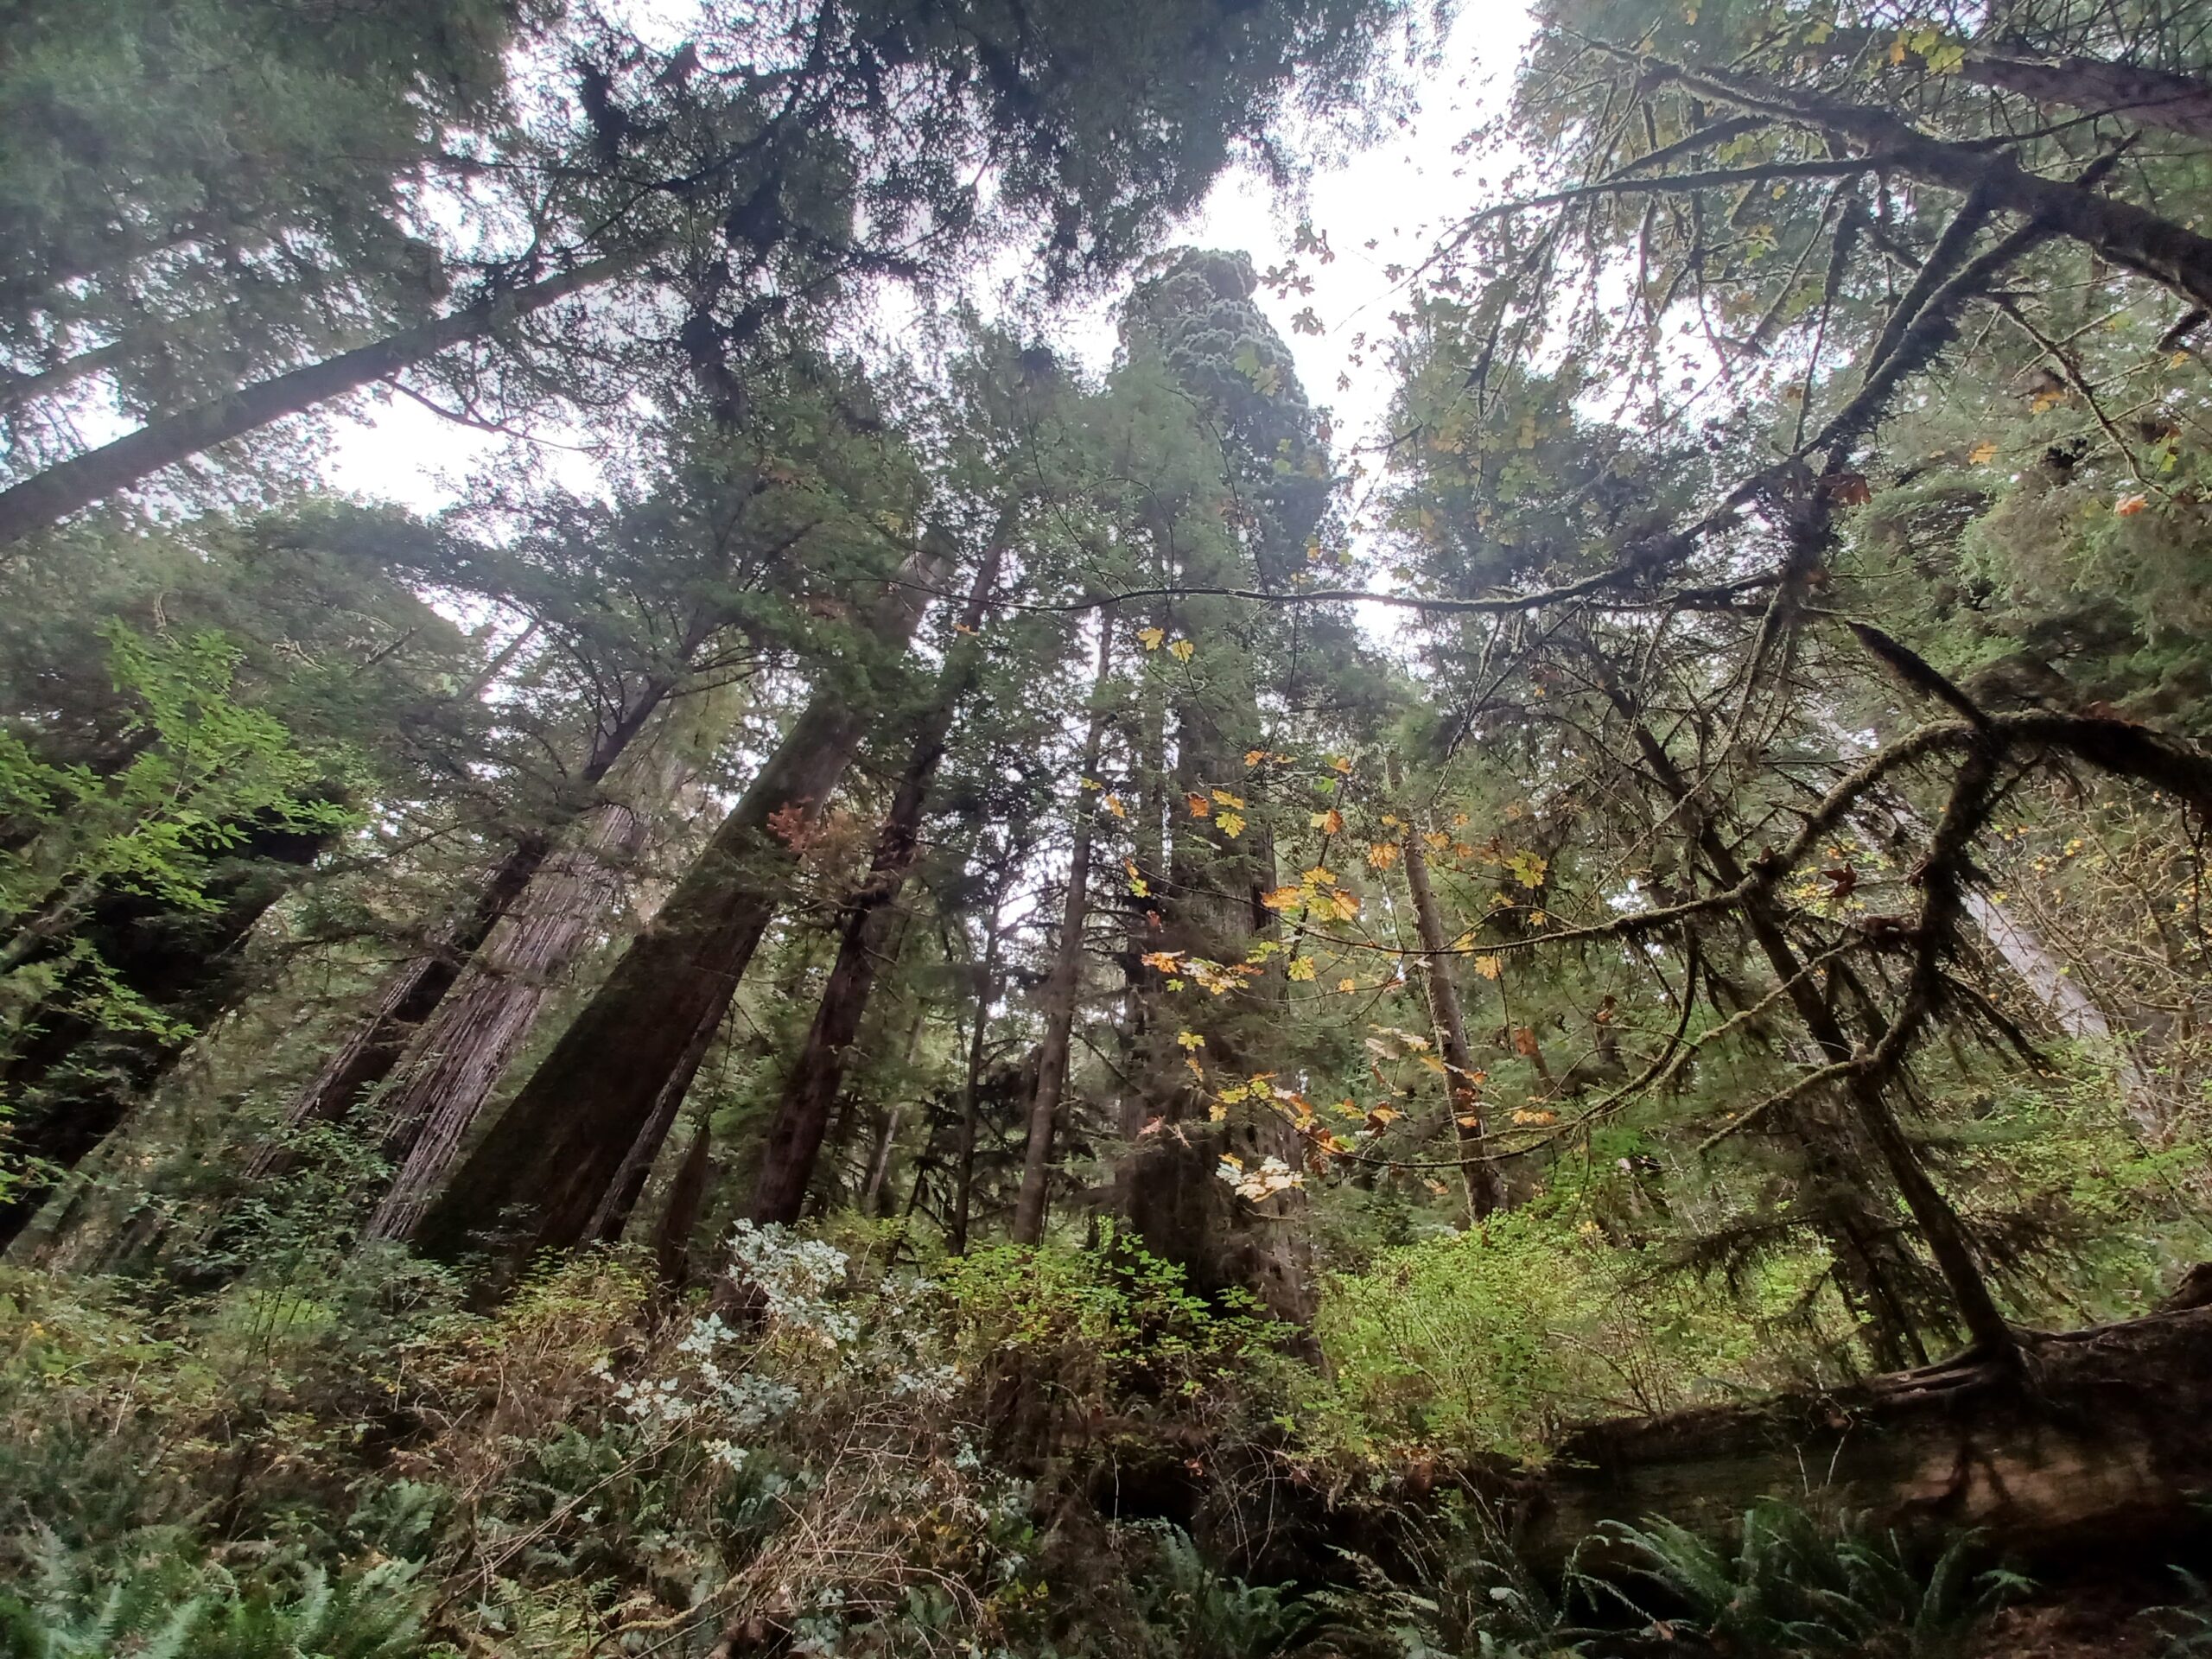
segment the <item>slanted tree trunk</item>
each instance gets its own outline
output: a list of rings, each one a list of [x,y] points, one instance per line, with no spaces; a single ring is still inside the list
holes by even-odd
[[[555,985],[613,907],[622,868],[633,861],[645,842],[645,819],[625,804],[607,800],[589,814],[574,843],[550,859],[496,928],[415,1042],[400,1080],[381,1102],[382,1147],[398,1166],[391,1184],[363,1230],[364,1241],[405,1239],[437,1189],[487,1098],[537,1021]]]
[[[1685,68],[1646,60],[1651,73],[1744,111],[1814,124],[1879,154],[1890,170],[1961,193],[1980,192],[1989,205],[2082,243],[2107,260],[2164,286],[2195,306],[2212,309],[2212,240],[2176,221],[2076,183],[2029,174],[2009,153],[1929,137],[1885,109],[1840,100],[1726,71]]]
[[[663,1284],[679,1287],[690,1279],[691,1240],[699,1221],[711,1173],[711,1133],[709,1125],[702,1120],[678,1167],[655,1235],[656,1267]]]
[[[666,1139],[674,1124],[707,1052],[726,1021],[726,1011],[711,1011],[704,1016],[639,1131],[615,1179],[611,1182],[590,1222],[585,1236],[593,1243],[614,1243],[623,1236]]]
[[[407,959],[389,971],[377,991],[367,1019],[358,1024],[289,1105],[280,1131],[255,1149],[246,1166],[249,1182],[280,1175],[293,1166],[290,1137],[310,1124],[342,1122],[366,1094],[389,1076],[411,1039],[459,979],[465,965],[537,874],[548,849],[546,839],[534,836],[517,843],[483,883],[465,914],[450,925],[430,951]]]
[[[558,275],[501,291],[463,309],[334,357],[277,375],[164,417],[105,446],[46,469],[0,493],[0,545],[21,539],[184,460],[377,382],[563,299],[638,268],[644,256],[629,254],[591,260]]]
[[[1078,785],[1074,800],[1068,880],[1058,945],[1043,995],[1045,1023],[1036,1085],[1028,1116],[1023,1169],[1011,1234],[1015,1243],[1033,1245],[1042,1239],[1046,1217],[1052,1147],[1057,1116],[1069,1073],[1072,1031],[1082,981],[1095,804]],[[1098,650],[1079,779],[1095,777],[1106,728],[1114,618],[1110,606],[1100,611]]]
[[[378,988],[371,1012],[289,1105],[281,1133],[256,1150],[248,1167],[248,1179],[267,1179],[290,1166],[288,1135],[310,1123],[342,1122],[391,1073],[505,917],[537,879],[562,829],[581,815],[606,810],[594,793],[674,690],[673,677],[649,676],[596,734],[589,754],[559,805],[535,831],[520,838],[488,876],[465,912],[451,920],[431,950],[397,964]],[[475,690],[478,693],[537,630],[534,624],[504,649]]]
[[[914,721],[912,750],[878,836],[868,873],[845,904],[836,957],[810,1031],[785,1082],[769,1127],[747,1214],[756,1223],[792,1224],[799,1219],[829,1123],[895,920],[894,906],[918,853],[923,817],[959,702],[973,683],[982,657],[976,633],[988,613],[1012,528],[1011,518],[1002,519],[981,561],[931,702]]]
[[[458,1255],[476,1236],[497,1230],[502,1257],[513,1265],[540,1249],[568,1249],[584,1240],[608,1190],[620,1178],[665,1089],[685,1087],[703,1049],[696,1041],[703,1021],[719,1019],[784,896],[804,839],[864,735],[871,716],[846,688],[818,692],[645,931],[630,944],[603,985],[423,1213],[413,1241],[432,1255]],[[873,635],[885,652],[902,650],[918,620],[937,559],[922,553],[874,609]]]
[[[1808,1105],[1785,1118],[1807,1159],[1808,1210],[1832,1246],[1859,1313],[1870,1321],[1869,1341],[1879,1363],[1892,1365],[1928,1357],[1906,1297],[1918,1265],[1897,1249],[1890,1229],[1871,1211],[1839,1129],[1824,1122],[1818,1105]],[[1962,1323],[1975,1343],[1998,1350],[2008,1348],[2012,1338],[1967,1242],[1963,1224],[1934,1183],[1898,1124],[1880,1084],[1854,1071],[1845,1088],[1860,1128],[1883,1160],[1927,1242]],[[1742,907],[1748,930],[1827,1064],[1849,1060],[1855,1046],[1801,962],[1767,896],[1756,893]],[[1691,785],[1616,687],[1604,688],[1625,721],[1652,777],[1679,810],[1694,807]],[[1709,816],[1694,820],[1700,849],[1723,887],[1740,887],[1747,874]]]
[[[1446,930],[1430,882],[1419,821],[1410,825],[1403,839],[1405,868],[1423,953],[1422,976],[1446,1068],[1446,1093],[1454,1124],[1471,1221],[1479,1222],[1507,1204],[1507,1194],[1498,1170],[1485,1156],[1485,1136],[1476,1070],[1459,999],[1451,972],[1451,935]]]

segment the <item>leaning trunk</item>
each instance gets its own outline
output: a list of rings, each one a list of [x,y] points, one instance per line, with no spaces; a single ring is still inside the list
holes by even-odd
[[[627,949],[606,982],[423,1215],[414,1241],[433,1254],[457,1255],[479,1234],[496,1230],[504,1255],[516,1262],[543,1248],[569,1248],[582,1241],[667,1089],[685,1087],[702,1052],[696,1034],[726,1009],[795,872],[802,842],[865,734],[868,715],[845,690],[817,694],[645,930]],[[926,581],[906,580],[877,606],[874,637],[885,649],[902,649],[919,619]]]
[[[404,1077],[386,1097],[382,1114],[383,1150],[399,1166],[391,1185],[364,1230],[364,1240],[406,1239],[445,1175],[489,1095],[534,1026],[557,982],[613,906],[621,868],[633,860],[644,843],[645,821],[629,807],[610,800],[594,810],[578,843],[549,862],[494,931],[416,1041]]]
[[[181,461],[377,382],[549,305],[638,267],[638,255],[595,260],[333,358],[276,376],[162,418],[108,444],[39,473],[0,493],[0,545],[21,539]]]
[[[1404,863],[1422,950],[1422,975],[1446,1071],[1446,1089],[1455,1127],[1471,1221],[1478,1222],[1505,1205],[1507,1194],[1497,1167],[1486,1156],[1484,1128],[1473,1058],[1459,999],[1451,973],[1452,950],[1429,879],[1422,837],[1417,824],[1404,837]]]
[[[1004,556],[1007,524],[1002,523],[976,573],[931,702],[917,721],[912,752],[878,836],[869,871],[848,903],[841,930],[839,950],[808,1036],[785,1084],[769,1130],[748,1213],[756,1223],[793,1224],[799,1218],[831,1114],[846,1075],[848,1058],[874,989],[877,965],[887,952],[895,904],[918,852],[923,817],[959,701],[972,682],[981,658],[975,635],[985,618]]]

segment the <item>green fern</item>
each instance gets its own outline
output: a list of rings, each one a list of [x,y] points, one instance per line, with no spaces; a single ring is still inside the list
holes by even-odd
[[[1700,1635],[1716,1648],[1779,1656],[1855,1655],[1923,1659],[1946,1652],[1967,1624],[2026,1587],[2026,1580],[2003,1570],[1973,1571],[1975,1535],[1962,1535],[1923,1568],[1895,1533],[1872,1534],[1853,1526],[1833,1529],[1798,1506],[1769,1500],[1747,1510],[1732,1550],[1662,1517],[1642,1527],[1606,1522],[1602,1535],[1634,1556],[1633,1575],[1657,1590],[1675,1630]],[[1586,1592],[1612,1596],[1656,1624],[1660,1622],[1624,1590],[1580,1574]]]
[[[48,1535],[29,1541],[25,1550],[35,1565],[16,1592],[0,1596],[0,1659],[418,1659],[426,1653],[414,1567],[392,1560],[334,1578],[316,1564],[304,1563],[261,1580],[242,1581],[219,1568],[193,1566],[172,1540],[145,1543],[123,1563],[97,1564],[74,1554]]]

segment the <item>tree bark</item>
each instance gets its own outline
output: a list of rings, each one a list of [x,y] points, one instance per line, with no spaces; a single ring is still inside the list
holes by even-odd
[[[475,304],[337,356],[270,378],[154,422],[105,446],[51,467],[0,493],[0,546],[18,540],[204,451],[374,383],[584,289],[638,268],[643,255],[627,254],[589,261],[563,273],[488,296]]]
[[[341,1122],[400,1063],[502,920],[540,878],[559,831],[580,816],[609,810],[594,793],[676,687],[674,678],[657,674],[641,682],[637,695],[595,735],[590,753],[559,806],[535,831],[520,838],[493,872],[464,915],[452,921],[432,950],[403,963],[385,977],[369,1015],[291,1103],[283,1126],[288,1133],[311,1122]],[[248,1167],[249,1179],[267,1179],[291,1166],[285,1133],[258,1148]],[[535,631],[535,624],[499,654],[504,664]],[[412,1135],[387,1146],[403,1159],[412,1145]],[[550,893],[533,899],[537,909],[558,909]],[[575,872],[556,877],[556,884],[575,888]],[[546,972],[566,965],[547,959]],[[587,844],[601,830],[587,832]]]
[[[495,930],[414,1044],[403,1078],[385,1097],[381,1112],[383,1150],[398,1166],[391,1185],[364,1229],[363,1241],[406,1239],[441,1183],[490,1094],[535,1025],[556,981],[614,905],[621,867],[633,860],[645,842],[645,821],[629,806],[609,800],[593,810],[577,842],[550,860]]]
[[[1823,1510],[1861,1516],[1872,1530],[1929,1531],[1944,1542],[1979,1528],[1992,1554],[2058,1567],[2118,1549],[2160,1561],[2201,1527],[2198,1497],[2212,1477],[2212,1440],[2200,1431],[2212,1408],[2212,1308],[2192,1307],[2052,1337],[2031,1337],[2032,1382],[2005,1363],[1954,1364],[1871,1380],[1853,1387],[1599,1424],[1566,1438],[1538,1478],[1502,1496],[1517,1511],[1516,1547],[1538,1570],[1557,1571],[1606,1519],[1642,1525],[1656,1514],[1701,1533],[1726,1531],[1763,1497],[1804,1500],[1809,1471]],[[1584,1553],[1579,1564],[1603,1573],[1624,1565],[1617,1548]]]
[[[377,991],[368,1019],[358,1025],[288,1107],[280,1133],[256,1148],[245,1170],[250,1182],[284,1173],[295,1161],[288,1143],[292,1135],[311,1123],[341,1122],[366,1094],[390,1074],[410,1041],[459,979],[467,962],[527,887],[543,863],[549,842],[536,835],[518,842],[486,879],[465,915],[452,924],[430,952],[409,958],[390,971]]]
[[[423,1214],[413,1240],[431,1255],[459,1255],[478,1233],[499,1230],[499,1255],[512,1265],[541,1249],[566,1249],[583,1241],[608,1189],[619,1178],[664,1089],[686,1087],[702,1050],[694,1044],[703,1020],[719,1020],[778,907],[798,863],[798,849],[865,734],[870,715],[847,690],[819,691],[645,931],[628,947],[607,981]],[[918,620],[936,560],[923,553],[874,609],[873,634],[884,650],[902,650]]]
[[[1045,1031],[1039,1052],[1038,1078],[1028,1116],[1023,1169],[1012,1230],[1014,1242],[1032,1246],[1041,1241],[1046,1219],[1051,1154],[1056,1119],[1070,1070],[1071,1042],[1082,979],[1095,807],[1080,786],[1075,791],[1068,880],[1058,950],[1044,992]],[[1095,777],[1106,728],[1114,613],[1110,606],[1100,610],[1098,650],[1079,779]]]
[[[1446,1070],[1446,1092],[1457,1136],[1471,1222],[1478,1223],[1508,1204],[1507,1193],[1497,1169],[1485,1156],[1485,1132],[1474,1063],[1462,1008],[1451,973],[1451,935],[1446,931],[1430,882],[1419,822],[1414,823],[1403,836],[1404,864],[1423,953],[1423,977]]]
[[[747,1214],[755,1223],[791,1224],[799,1219],[824,1138],[895,918],[894,906],[918,854],[923,818],[959,702],[972,684],[982,658],[976,634],[989,610],[1012,529],[1011,516],[1002,518],[978,567],[931,702],[914,721],[912,750],[878,836],[868,873],[846,904],[836,959],[810,1028],[785,1084],[768,1129]]]
[[[2040,55],[2020,49],[2018,44],[1995,39],[1985,44],[1964,43],[1964,55],[1953,72],[1961,80],[2012,93],[2039,104],[2121,116],[2138,125],[2170,130],[2200,139],[2212,139],[2212,83],[2199,76],[2079,54]],[[1900,31],[1846,28],[1833,30],[1818,45],[1830,59],[1901,48],[1908,59],[1925,58]]]
[[[1014,873],[1009,868],[995,890],[986,924],[985,951],[978,968],[957,1148],[952,1212],[947,1231],[947,1249],[954,1255],[964,1255],[969,1238],[982,1084],[991,1003],[997,993],[1003,906]]]

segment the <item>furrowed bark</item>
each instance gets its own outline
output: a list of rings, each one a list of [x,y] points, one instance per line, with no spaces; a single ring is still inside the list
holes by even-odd
[[[798,1222],[835,1106],[895,919],[894,906],[918,854],[923,818],[958,704],[973,683],[982,658],[976,633],[987,616],[1003,562],[1011,523],[1003,519],[978,568],[931,702],[916,719],[909,758],[878,835],[868,873],[848,901],[841,927],[839,950],[811,1027],[785,1085],[769,1128],[747,1214],[758,1224]]]
[[[594,792],[675,688],[673,679],[657,676],[643,682],[638,694],[596,737],[589,755],[561,805],[536,832],[521,837],[490,875],[465,914],[451,922],[434,949],[395,967],[380,987],[370,1014],[290,1104],[283,1126],[288,1133],[314,1122],[341,1122],[400,1062],[502,920],[540,877],[560,830],[581,815],[606,812],[608,803],[594,803]],[[248,1179],[264,1179],[292,1166],[285,1133],[258,1148],[248,1167]],[[534,626],[506,647],[486,673],[486,683],[536,630]],[[403,1143],[387,1142],[403,1158],[413,1143],[411,1135]]]
[[[1039,1074],[1028,1117],[1022,1178],[1011,1233],[1014,1243],[1033,1245],[1041,1240],[1046,1219],[1051,1154],[1056,1119],[1069,1071],[1071,1036],[1081,980],[1088,906],[1094,808],[1078,787],[1074,804],[1069,874],[1058,945],[1043,998],[1046,1027],[1039,1052]],[[1105,733],[1114,613],[1109,607],[1100,613],[1097,664],[1091,691],[1091,709],[1083,751],[1081,778],[1095,778]]]
[[[213,447],[369,385],[519,318],[638,267],[642,256],[631,254],[593,260],[563,273],[493,296],[470,307],[351,351],[264,380],[158,420],[120,439],[48,468],[0,493],[0,545],[13,543]]]
[[[283,1173],[296,1161],[288,1143],[291,1135],[311,1123],[342,1122],[365,1095],[391,1073],[412,1038],[458,981],[467,963],[528,886],[543,863],[549,843],[538,836],[518,842],[486,880],[466,914],[450,927],[432,952],[406,959],[389,973],[377,992],[369,1018],[357,1027],[288,1107],[281,1133],[255,1150],[246,1167],[247,1179],[257,1180]]]
[[[542,1249],[566,1249],[582,1242],[666,1088],[684,1088],[703,1051],[695,1041],[702,1021],[720,1019],[797,869],[798,849],[863,738],[869,715],[847,692],[819,692],[642,934],[423,1216],[413,1241],[431,1255],[458,1255],[479,1232],[499,1229],[498,1254],[512,1264]],[[886,649],[903,649],[918,620],[935,560],[924,554],[875,609],[874,635]]]
[[[552,857],[499,925],[416,1040],[404,1079],[385,1096],[381,1112],[385,1154],[399,1165],[392,1182],[363,1231],[364,1241],[406,1239],[446,1174],[485,1102],[537,1020],[556,982],[614,904],[620,867],[633,860],[645,842],[645,823],[629,806],[610,800],[594,810],[575,845]]]

